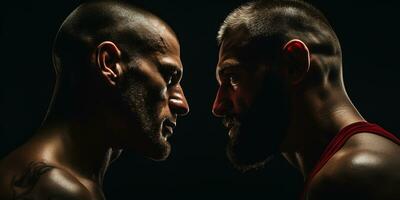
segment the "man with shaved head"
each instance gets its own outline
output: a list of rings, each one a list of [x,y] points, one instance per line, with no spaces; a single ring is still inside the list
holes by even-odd
[[[15,199],[66,199],[70,200],[105,199],[102,189],[104,175],[110,163],[118,157],[122,149],[127,149],[155,160],[165,160],[170,152],[170,145],[167,140],[176,125],[177,117],[188,113],[189,108],[180,84],[183,68],[180,58],[180,47],[176,36],[171,28],[159,18],[148,12],[126,4],[109,1],[84,3],[73,11],[62,24],[55,39],[53,54],[53,61],[57,77],[55,90],[47,116],[40,130],[28,141],[10,154],[0,162],[0,200]]]
[[[379,200],[400,199],[400,140],[376,124],[367,122],[356,109],[347,95],[344,85],[342,73],[342,54],[339,40],[329,23],[321,12],[307,3],[297,0],[267,0],[248,3],[237,8],[225,19],[218,33],[219,51],[219,59],[216,70],[216,74],[219,87],[213,107],[213,114],[224,119],[224,123],[229,130],[228,157],[237,168],[244,171],[264,166],[275,156],[280,153],[304,175],[305,187],[301,198],[312,200],[347,199],[370,199]]]

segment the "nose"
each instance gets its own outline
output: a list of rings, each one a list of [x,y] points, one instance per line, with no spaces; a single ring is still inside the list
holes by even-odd
[[[175,114],[182,116],[184,116],[188,114],[189,110],[189,106],[184,94],[183,91],[182,87],[179,85],[175,87],[174,87],[171,93],[168,103],[172,113]]]
[[[218,117],[222,117],[227,114],[227,111],[228,113],[231,106],[231,104],[228,98],[227,97],[227,92],[224,88],[223,86],[220,86],[217,92],[216,97],[213,104],[212,112],[214,116]]]

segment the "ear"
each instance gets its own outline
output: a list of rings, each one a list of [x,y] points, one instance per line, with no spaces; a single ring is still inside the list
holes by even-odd
[[[103,42],[97,46],[96,57],[96,63],[105,79],[112,85],[116,85],[117,80],[120,75],[122,74],[121,57],[121,52],[119,49],[113,42],[109,41],[105,41]]]
[[[282,50],[283,54],[283,61],[286,66],[287,66],[289,78],[294,86],[301,82],[309,70],[310,66],[310,53],[308,48],[305,43],[298,39],[294,39],[292,40],[291,40],[285,44]]]

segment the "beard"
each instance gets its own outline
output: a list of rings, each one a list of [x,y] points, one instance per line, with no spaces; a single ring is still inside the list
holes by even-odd
[[[160,117],[160,109],[161,111],[160,103],[162,100],[161,92],[155,88],[147,86],[146,82],[134,69],[130,69],[125,75],[120,85],[120,88],[122,104],[127,112],[128,123],[131,124],[128,133],[125,133],[129,139],[127,143],[131,144],[128,148],[133,149],[147,157],[156,160],[164,160],[169,156],[171,147],[167,140],[162,137],[161,129],[164,119]]]
[[[263,167],[271,161],[279,152],[279,147],[285,135],[288,124],[288,112],[289,108],[288,97],[284,90],[285,88],[284,82],[275,75],[267,75],[264,79],[261,91],[256,97],[250,108],[244,113],[239,116],[225,119],[225,123],[230,123],[229,138],[227,148],[227,155],[234,167],[240,171],[245,172],[251,170],[256,170]]]

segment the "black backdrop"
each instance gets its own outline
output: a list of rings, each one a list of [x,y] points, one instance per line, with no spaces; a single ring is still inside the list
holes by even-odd
[[[176,31],[181,43],[181,55],[185,70],[183,84],[184,89],[192,111],[187,117],[180,119],[174,135],[171,139],[173,149],[170,158],[163,162],[154,162],[136,155],[132,152],[125,152],[119,160],[112,165],[106,176],[104,190],[109,200],[142,198],[151,199],[164,198],[168,199],[179,198],[197,199],[212,198],[231,198],[294,199],[301,190],[302,182],[301,176],[280,157],[263,170],[243,175],[232,169],[225,155],[226,132],[220,121],[212,116],[211,107],[217,87],[214,74],[218,51],[215,38],[218,27],[228,13],[246,0],[190,1],[172,1],[138,0],[134,3],[162,17]],[[39,126],[47,108],[54,81],[54,74],[51,63],[51,45],[55,34],[63,19],[81,2],[76,0],[52,1],[26,1],[1,2],[1,31],[0,44],[1,54],[0,143],[0,159],[31,136]],[[396,28],[398,16],[396,3],[383,2],[379,3],[368,2],[322,1],[310,1],[323,11],[331,22],[341,41],[344,57],[344,77],[349,95],[363,116],[369,121],[378,123],[399,136],[400,126],[396,124],[400,98],[398,92],[400,67],[398,63],[400,31]]]

